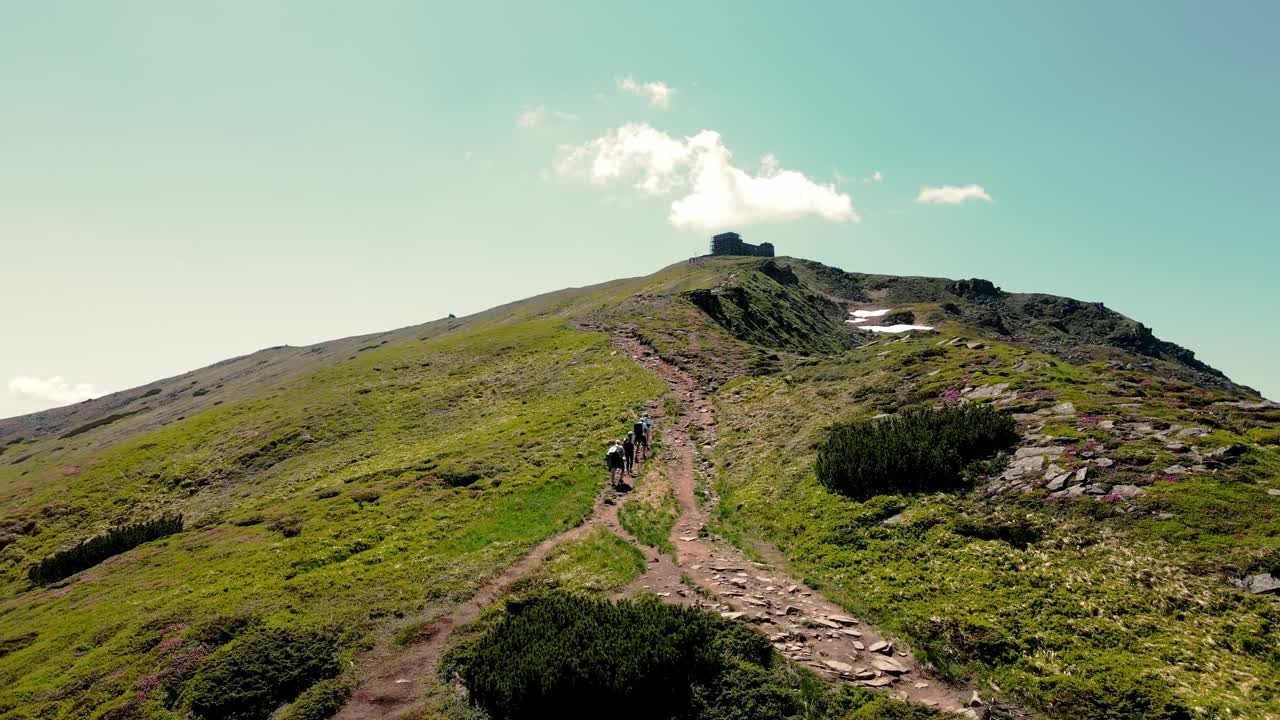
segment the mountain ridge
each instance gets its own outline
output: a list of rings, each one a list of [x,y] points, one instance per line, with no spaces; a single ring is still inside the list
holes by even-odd
[[[658,576],[663,603],[698,603],[767,629],[783,667],[809,668],[831,686],[886,686],[921,700],[930,694],[864,662],[894,667],[838,628],[893,642],[922,683],[982,690],[982,711],[997,717],[1190,717],[1192,706],[1219,712],[1280,712],[1280,657],[1267,649],[1280,631],[1280,607],[1267,582],[1280,567],[1280,408],[1097,303],[1000,291],[987,281],[856,274],[794,258],[724,258],[679,262],[650,275],[553,292],[467,316],[297,348],[269,349],[95,401],[0,423],[0,717],[177,717],[201,707],[189,694],[220,680],[243,646],[290,638],[326,638],[315,667],[352,669],[311,678],[318,695],[355,682],[401,651],[465,640],[534,588],[627,598]],[[814,475],[814,452],[834,424],[883,422],[905,409],[987,403],[1017,424],[1017,446],[966,470],[963,489],[851,499],[824,487]],[[116,548],[95,566],[48,583],[27,577],[34,564],[116,528],[181,515],[179,531]],[[630,494],[606,488],[599,456],[646,409],[658,420],[659,463],[645,466]],[[452,685],[426,675],[404,684],[429,694],[406,699],[432,716],[456,717]],[[787,611],[777,579],[805,586],[822,615]],[[267,709],[305,702],[284,690],[261,701]],[[881,323],[932,328],[876,333],[856,326]],[[475,625],[437,635],[456,616]],[[1243,692],[1235,672],[1249,672],[1256,689]],[[756,562],[756,574],[713,570]],[[837,605],[863,629],[831,619]],[[1190,647],[1190,632],[1214,639]]]

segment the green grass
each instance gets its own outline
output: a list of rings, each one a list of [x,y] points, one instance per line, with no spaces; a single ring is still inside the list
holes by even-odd
[[[674,553],[674,548],[669,539],[671,530],[679,516],[678,504],[669,484],[663,479],[657,490],[642,497],[629,498],[620,506],[618,517],[623,528],[640,542],[655,548],[664,553]]]
[[[1025,413],[1069,400],[1080,410],[1120,419],[1153,417],[1185,426],[1212,423],[1222,426],[1203,446],[1245,442],[1246,422],[1169,407],[1158,394],[1131,408],[1129,392],[1114,393],[1115,374],[1100,366],[1064,366],[1042,355],[995,344],[980,352],[957,347],[917,362],[893,363],[893,357],[914,355],[930,341],[912,340],[891,344],[888,361],[875,358],[882,345],[795,367],[785,377],[769,376],[736,379],[717,392],[723,455],[736,461],[719,475],[720,524],[728,537],[764,536],[782,549],[793,569],[843,605],[905,638],[922,658],[948,673],[991,681],[1011,697],[1054,718],[1261,717],[1280,713],[1280,654],[1275,651],[1280,615],[1278,598],[1244,595],[1226,582],[1226,575],[1275,562],[1280,544],[1280,500],[1264,493],[1280,474],[1275,452],[1254,449],[1236,466],[1180,482],[1156,482],[1127,514],[1108,501],[1046,502],[1042,492],[985,498],[979,495],[889,496],[860,502],[828,492],[813,472],[816,449],[826,426],[936,398],[946,389],[1010,381],[1015,391],[1041,391],[1040,400],[1017,400],[1015,408]],[[1119,465],[1100,477],[1101,482],[1146,482],[1168,453],[1158,440],[1118,441],[1112,438],[1104,451],[1119,458],[1141,451],[1159,459],[1149,467]],[[1046,427],[1046,434],[1094,436],[1096,428],[1071,425]],[[1050,363],[1043,372],[1018,374],[1008,368],[1025,360]],[[880,521],[900,511],[902,521],[886,526]]]
[[[0,552],[0,644],[37,633],[0,657],[0,714],[16,717],[53,716],[125,702],[147,678],[166,672],[166,659],[152,652],[163,632],[174,633],[208,616],[247,611],[260,619],[295,616],[343,623],[369,632],[398,617],[446,607],[472,594],[483,582],[544,538],[579,523],[591,510],[593,496],[605,479],[596,455],[635,406],[663,392],[662,382],[610,348],[607,336],[569,330],[553,319],[490,328],[363,353],[355,359],[283,385],[264,397],[221,406],[89,456],[70,458],[48,452],[30,465],[0,466],[0,497],[10,523],[36,522],[39,531],[19,536]],[[32,589],[25,576],[30,561],[116,523],[166,512],[183,512],[190,529],[132,550],[47,589]],[[462,487],[447,481],[467,474],[476,478]],[[323,488],[342,488],[342,493],[326,497]]]
[[[626,541],[604,528],[594,528],[584,537],[566,541],[549,552],[543,563],[519,588],[522,592],[534,587],[549,587],[569,592],[602,595],[624,588],[642,575],[647,567],[643,553]]]

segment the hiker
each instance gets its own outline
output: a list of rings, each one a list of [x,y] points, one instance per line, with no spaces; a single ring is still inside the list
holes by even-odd
[[[625,472],[635,478],[634,470],[636,445],[634,432],[628,432],[623,442],[623,447],[625,459]]]
[[[619,485],[622,480],[625,467],[624,449],[621,441],[613,440],[608,448],[605,458],[607,467],[609,468],[610,480],[611,485],[615,486]]]
[[[638,461],[643,462],[646,458],[649,445],[643,422],[638,420],[634,423],[632,432],[634,436],[637,448],[638,457]]]
[[[652,444],[652,421],[648,413],[646,413],[642,416],[641,421],[644,426],[646,447],[647,446]]]

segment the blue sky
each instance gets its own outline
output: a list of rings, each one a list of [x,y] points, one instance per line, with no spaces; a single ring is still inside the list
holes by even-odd
[[[1271,36],[1280,19],[1275,3],[816,3],[786,8],[774,3],[543,3],[514,7],[499,3],[53,2],[0,5],[0,342],[0,417],[33,411],[89,394],[126,388],[265,346],[300,344],[468,313],[533,293],[649,272],[702,250],[713,229],[737,229],[750,241],[771,241],[782,251],[856,271],[989,278],[1008,290],[1046,292],[1105,302],[1271,397],[1280,397],[1279,286],[1280,49]]]

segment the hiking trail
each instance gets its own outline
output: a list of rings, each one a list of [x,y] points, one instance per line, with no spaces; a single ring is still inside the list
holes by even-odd
[[[361,659],[355,689],[334,720],[362,720],[404,716],[424,705],[428,691],[439,686],[436,677],[439,660],[450,643],[453,629],[475,620],[487,606],[499,599],[516,581],[536,569],[554,547],[603,526],[643,552],[647,570],[614,597],[619,598],[651,591],[669,603],[706,608],[727,618],[756,623],[782,655],[822,675],[866,687],[884,689],[894,697],[977,718],[985,715],[972,689],[951,684],[920,668],[903,644],[886,637],[783,571],[779,551],[758,541],[754,549],[770,563],[752,562],[741,550],[710,536],[704,529],[717,500],[711,488],[712,460],[704,453],[717,445],[715,411],[695,376],[667,362],[633,335],[619,334],[612,339],[616,349],[659,375],[668,384],[668,392],[648,405],[661,436],[660,452],[652,448],[641,472],[646,484],[630,479],[639,494],[661,490],[654,480],[670,482],[680,513],[669,534],[675,557],[638,542],[620,523],[617,512],[627,496],[606,484],[596,497],[592,515],[580,525],[544,540],[444,616],[417,618],[424,622],[406,645],[396,644],[393,633],[386,633]],[[668,414],[666,399],[674,400],[675,415]],[[699,434],[703,446],[696,449],[693,434]]]
[[[667,362],[634,336],[618,335],[613,342],[634,359],[666,380],[679,411],[675,417],[667,417],[661,400],[650,406],[667,452],[668,476],[682,511],[669,537],[677,552],[668,573],[657,567],[635,582],[629,590],[654,590],[668,602],[709,607],[724,616],[757,624],[782,655],[821,674],[865,687],[883,688],[894,697],[977,718],[984,714],[982,707],[971,707],[975,694],[974,689],[948,683],[918,666],[905,644],[884,637],[877,629],[855,618],[800,581],[788,576],[781,566],[781,552],[757,540],[754,546],[771,563],[752,562],[740,549],[713,538],[704,530],[717,501],[710,487],[713,464],[703,451],[712,450],[718,442],[714,408],[694,376]],[[702,591],[691,591],[680,580],[686,573]],[[692,433],[700,435],[702,448],[696,448]],[[705,499],[699,504],[697,496],[700,489]]]

